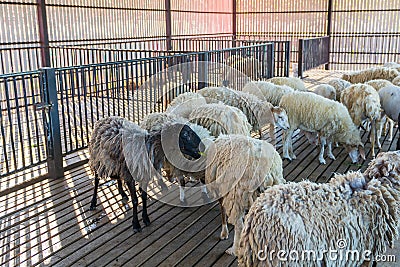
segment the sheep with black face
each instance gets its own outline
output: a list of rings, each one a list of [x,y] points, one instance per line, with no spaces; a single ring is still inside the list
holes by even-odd
[[[202,145],[200,138],[189,126],[181,123],[176,123],[166,124],[159,130],[148,132],[136,124],[121,117],[107,117],[96,122],[90,142],[89,147],[89,155],[90,153],[89,165],[95,176],[95,182],[94,193],[91,201],[90,210],[95,210],[97,202],[97,192],[100,178],[107,178],[116,179],[118,183],[118,189],[123,198],[128,199],[122,188],[122,179],[129,189],[133,205],[133,217],[132,224],[134,232],[140,232],[141,228],[137,213],[138,199],[135,188],[135,182],[139,183],[139,190],[141,194],[143,206],[142,215],[143,222],[146,226],[150,224],[150,220],[147,213],[147,195],[146,191],[148,183],[155,177],[159,177],[164,159],[165,155],[161,141],[161,136],[168,137],[173,133],[178,133],[178,141],[180,152],[195,159],[200,158],[200,148]]]

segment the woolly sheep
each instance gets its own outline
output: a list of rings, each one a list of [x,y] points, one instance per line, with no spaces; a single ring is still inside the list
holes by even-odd
[[[296,90],[301,91],[308,91],[305,86],[303,81],[299,78],[295,77],[274,77],[266,81],[279,85],[286,85]]]
[[[400,71],[400,64],[395,62],[388,62],[384,64],[383,67],[392,68],[398,70],[396,71]]]
[[[118,189],[124,200],[128,198],[122,188],[121,180],[123,180],[129,189],[133,205],[133,215],[132,224],[134,232],[140,232],[141,228],[137,214],[137,209],[138,201],[135,186],[135,181],[139,183],[143,206],[142,215],[143,221],[145,225],[149,225],[150,221],[147,212],[147,186],[153,177],[158,175],[164,156],[164,152],[161,143],[161,131],[154,131],[150,133],[141,128],[136,124],[120,117],[107,117],[96,122],[94,128],[89,145],[89,165],[91,170],[95,176],[95,182],[94,193],[91,202],[90,209],[95,210],[97,202],[97,192],[100,178],[109,178],[118,180]],[[201,140],[191,128],[184,124],[174,123],[176,124],[165,124],[162,130],[173,132],[179,132],[179,148],[182,153],[197,159],[200,155],[199,147]]]
[[[385,67],[375,67],[364,70],[345,74],[342,75],[342,79],[348,81],[353,84],[360,83],[364,83],[371,80],[380,79],[385,79],[389,81],[391,81],[396,77],[400,75],[400,73],[395,69],[393,69]]]
[[[400,76],[398,76],[392,80],[392,83],[397,86],[400,86]]]
[[[371,86],[377,91],[378,91],[383,88],[387,86],[393,85],[390,81],[382,79],[378,79],[374,80],[371,80],[365,83],[366,84]]]
[[[352,85],[351,84],[351,83],[342,79],[338,78],[330,80],[327,84],[328,84],[334,87],[336,91],[336,101],[340,101],[340,96],[342,91],[346,88]]]
[[[247,83],[243,89],[243,92],[246,92],[252,94],[256,96],[261,100],[269,101],[272,105],[277,106],[279,105],[280,100],[283,95],[293,92],[295,90],[290,87],[286,85],[277,85],[270,82],[262,81],[252,81],[254,82]]]
[[[245,115],[252,126],[252,130],[258,131],[261,138],[261,128],[269,124],[269,134],[275,144],[274,126],[276,125],[284,130],[289,128],[286,112],[281,108],[272,106],[272,104],[266,101],[259,100],[256,96],[243,92],[238,91],[223,87],[205,87],[197,92],[206,98],[207,103],[215,103],[220,101],[227,105],[235,107],[241,110]]]
[[[277,185],[269,188],[255,201],[245,219],[238,252],[238,266],[361,266],[366,259],[362,257],[341,257],[334,261],[325,255],[320,255],[326,251],[344,249],[343,244],[347,251],[372,252],[367,257],[373,258],[384,253],[386,244],[393,246],[394,240],[398,238],[399,217],[398,208],[400,196],[399,178],[400,174],[400,152],[379,153],[377,158],[371,162],[364,174],[360,172],[349,172],[345,175],[337,174],[326,184],[307,181]],[[276,253],[281,250],[286,252],[287,260],[280,260]],[[297,251],[301,257],[294,258],[290,256],[292,251]],[[306,251],[314,253],[302,254]]]
[[[377,91],[371,86],[364,84],[356,84],[349,87],[342,91],[341,96],[340,102],[344,104],[347,108],[352,119],[356,126],[360,127],[363,121],[367,119],[371,122],[371,129],[370,138],[372,149],[372,156],[375,157],[375,138],[379,149],[381,146],[379,139],[379,134],[377,139],[376,137],[377,133],[377,123],[380,124],[379,120],[381,116],[381,107],[379,95]]]
[[[321,150],[319,156],[319,160],[321,164],[325,164],[324,153],[324,147],[327,143],[328,151],[328,157],[334,160],[335,158],[331,150],[332,142],[337,142],[345,147],[353,163],[357,162],[360,155],[365,159],[364,151],[359,132],[357,128],[354,124],[345,106],[339,102],[333,101],[312,93],[306,92],[296,92],[283,96],[279,105],[286,110],[289,120],[290,129],[286,131],[283,146],[283,157],[291,160],[296,158],[293,151],[292,144],[292,136],[294,131],[298,128],[305,131],[318,133],[321,144]]]
[[[316,94],[332,100],[336,100],[336,89],[332,86],[328,84],[320,84],[316,86],[312,92]]]
[[[393,121],[396,121],[400,113],[400,87],[392,85],[381,89],[378,93],[380,98],[380,103],[384,113],[387,117]],[[383,121],[379,123],[378,128],[378,134],[377,132],[378,137],[379,137],[382,131],[382,129]],[[390,138],[388,139],[392,140],[394,123],[393,123],[390,128]]]
[[[222,224],[221,239],[227,239],[229,234],[227,222],[234,224],[235,230],[233,246],[226,251],[229,254],[236,255],[245,213],[256,199],[261,191],[262,193],[267,187],[285,182],[283,175],[282,160],[272,145],[265,141],[255,139],[247,136],[237,135],[220,135],[207,153],[207,167],[205,173],[205,181],[208,191],[215,197],[221,197],[219,200],[221,211]]]
[[[206,104],[193,109],[188,118],[190,122],[200,125],[208,129],[213,136],[217,137],[221,134],[233,134],[250,135],[251,130],[251,126],[248,122],[246,116],[237,108],[230,106],[228,106],[220,102],[221,103],[216,103]]]
[[[184,118],[188,118],[194,107],[197,107],[206,104],[206,102],[205,98],[198,94],[193,92],[188,92],[181,94],[172,100],[169,106],[166,111],[168,113],[173,113]]]

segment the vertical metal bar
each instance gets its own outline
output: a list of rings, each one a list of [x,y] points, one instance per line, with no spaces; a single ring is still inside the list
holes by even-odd
[[[299,43],[298,60],[298,76],[299,78],[303,78],[303,39],[299,39]]]
[[[328,6],[327,23],[327,30],[326,32],[327,36],[331,37],[332,17],[332,12],[333,0],[328,0]],[[328,51],[330,54],[330,43],[332,39],[330,37],[328,47]],[[325,70],[329,70],[329,64],[328,62],[325,66]]]
[[[172,50],[172,39],[171,18],[171,4],[170,0],[165,0],[165,10],[166,34],[166,47],[168,51],[171,50]]]
[[[46,5],[45,0],[37,0],[37,10],[38,20],[39,32],[41,51],[41,55],[42,67],[50,67],[51,65],[50,56],[49,45],[48,26],[47,22]]]
[[[208,82],[207,84],[208,78],[208,66],[207,62],[209,57],[209,52],[202,52],[204,53],[199,53],[198,58],[199,58],[198,63],[199,64],[198,69],[198,80],[198,90],[208,86]]]
[[[236,0],[232,0],[232,36],[233,40],[232,43],[232,47],[236,47],[237,31],[237,5]]]
[[[58,102],[56,80],[55,73],[55,69],[49,68],[42,68],[42,79],[41,79],[43,91],[45,99],[50,106],[45,112],[46,113],[45,118],[47,118],[46,127],[46,131],[47,157],[48,155],[47,161],[49,176],[52,178],[58,178],[63,177],[64,173],[63,169],[62,150],[61,145],[60,122],[59,117]]]
[[[288,77],[289,77],[290,58],[290,45],[291,47],[290,41],[286,41],[284,44],[285,48],[285,76]]]

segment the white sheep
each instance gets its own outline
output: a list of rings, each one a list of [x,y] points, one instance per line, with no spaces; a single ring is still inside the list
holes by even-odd
[[[188,118],[194,107],[197,107],[203,105],[207,103],[204,97],[194,92],[187,92],[182,94],[181,94],[172,100],[171,102],[166,110],[167,113],[173,113],[184,118]]]
[[[155,130],[150,133],[140,127],[136,124],[120,117],[109,117],[98,120],[95,124],[89,145],[89,166],[95,177],[95,182],[94,193],[91,201],[90,210],[95,210],[97,202],[97,192],[100,178],[107,178],[116,179],[118,183],[118,189],[124,200],[128,198],[122,188],[122,179],[129,189],[133,205],[133,215],[132,224],[134,232],[140,232],[141,228],[137,214],[138,199],[136,193],[135,182],[139,182],[139,188],[141,193],[143,206],[142,217],[145,225],[149,225],[150,221],[147,212],[147,185],[151,182],[154,177],[159,178],[162,163],[164,159],[164,149],[161,143],[161,132],[164,131],[177,133],[179,141],[179,147],[175,148],[180,152],[196,159],[200,158],[200,152],[199,147],[201,143],[199,136],[188,126],[184,124],[178,123],[165,124],[160,130]],[[158,182],[161,180],[154,180]]]
[[[400,197],[400,153],[396,152],[380,153],[376,159],[372,161],[364,174],[360,172],[349,172],[344,175],[338,174],[328,183],[315,183],[307,181],[277,185],[269,188],[256,200],[246,215],[238,252],[238,267],[275,266],[362,266],[385,252],[387,244],[392,247],[394,242],[398,237],[398,231],[400,219],[398,210]],[[347,251],[357,251],[358,256],[347,257]],[[333,258],[329,255],[339,256],[342,251],[342,257]],[[280,250],[286,253],[277,254]]]
[[[388,62],[384,64],[383,67],[391,68],[395,69],[400,72],[400,64],[396,62]]]
[[[314,88],[312,92],[316,94],[332,100],[336,100],[336,90],[332,85],[326,84],[320,84],[315,87]]]
[[[222,135],[216,139],[214,144],[207,152],[207,167],[205,173],[205,181],[208,190],[213,197],[219,199],[221,211],[222,223],[221,239],[227,239],[229,234],[227,222],[234,224],[235,230],[233,246],[225,252],[235,255],[237,250],[244,219],[245,213],[256,199],[261,191],[262,193],[267,187],[285,182],[283,175],[282,160],[272,145],[265,141],[241,135]]]
[[[253,81],[246,84],[243,89],[243,92],[246,92],[252,94],[256,96],[261,100],[270,102],[272,105],[277,106],[279,105],[280,100],[283,95],[290,93],[294,91],[294,89],[286,85],[278,85],[270,82],[262,81]]]
[[[328,84],[334,87],[336,91],[336,101],[340,101],[340,96],[342,91],[346,88],[352,85],[351,84],[351,83],[342,79],[338,78],[330,80],[327,84]]]
[[[392,83],[397,86],[400,86],[400,76],[398,76],[392,80]]]
[[[342,91],[341,97],[340,101],[346,106],[353,121],[356,126],[359,128],[364,120],[368,119],[371,124],[371,128],[370,139],[372,150],[372,156],[375,157],[375,138],[378,148],[382,148],[379,139],[379,134],[377,139],[376,137],[377,133],[377,124],[380,124],[381,113],[381,109],[380,98],[378,92],[371,86],[364,84],[356,84],[349,87]]]
[[[286,110],[289,120],[290,129],[286,131],[284,140],[283,151],[283,157],[291,160],[296,158],[292,146],[292,137],[294,130],[299,129],[310,132],[314,132],[318,133],[321,145],[321,150],[319,156],[319,162],[325,165],[324,152],[324,147],[327,143],[328,151],[328,158],[335,159],[331,149],[332,142],[337,142],[345,147],[353,163],[357,162],[360,155],[365,160],[365,154],[359,131],[352,121],[347,109],[344,105],[340,103],[309,92],[295,92],[290,94],[283,96],[279,105]]]
[[[259,100],[256,96],[243,92],[223,87],[205,87],[197,92],[206,98],[207,103],[216,103],[220,101],[227,105],[235,107],[241,110],[246,116],[254,131],[258,131],[261,138],[261,129],[265,126],[269,125],[269,134],[275,144],[274,126],[276,125],[284,130],[289,128],[287,117],[285,110],[279,107],[274,107],[270,102]]]
[[[343,74],[341,79],[348,81],[353,84],[360,83],[364,83],[371,80],[380,79],[385,79],[389,81],[391,81],[396,77],[400,75],[400,73],[395,69],[384,67],[373,67],[371,68],[355,72]]]
[[[377,91],[378,91],[383,88],[387,86],[393,85],[390,81],[383,79],[374,79],[376,80],[371,80],[367,82],[364,83],[371,86],[376,90]]]
[[[279,85],[286,85],[296,90],[301,91],[308,91],[304,83],[300,78],[294,77],[274,77],[266,81]]]
[[[392,141],[394,122],[397,120],[400,113],[400,87],[392,85],[381,89],[378,93],[380,98],[380,103],[383,110],[383,112],[392,122],[389,129],[389,140]],[[383,121],[381,121],[377,127],[378,129],[377,135],[379,137],[382,131],[382,129]]]
[[[249,136],[252,128],[243,112],[237,108],[230,106],[224,104],[220,102],[221,103],[214,103],[202,105],[194,108],[190,114],[188,118],[190,122],[200,125],[208,129],[213,136],[217,137],[221,134],[238,134],[245,135]]]

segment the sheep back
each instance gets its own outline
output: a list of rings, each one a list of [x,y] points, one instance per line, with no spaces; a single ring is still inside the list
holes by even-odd
[[[307,91],[307,87],[306,89],[304,82],[299,78],[295,77],[274,77],[266,81],[279,85],[286,85],[296,90],[301,91]]]
[[[364,83],[371,80],[380,79],[384,79],[390,81],[391,81],[396,77],[400,75],[400,73],[395,69],[384,67],[375,67],[371,68],[355,72],[347,73],[342,75],[342,79],[348,81],[353,84],[358,83]]]
[[[278,106],[280,101],[281,97],[286,94],[291,93],[295,90],[286,85],[279,85],[264,81],[257,81],[253,82],[247,83],[245,87],[243,88],[243,92],[246,92],[252,94],[256,96],[261,100],[265,100],[275,106]]]
[[[321,85],[317,85],[314,89],[313,92],[328,99],[335,100],[336,100],[336,89],[332,86],[328,84],[319,84]]]
[[[272,145],[265,141],[255,139],[250,137],[239,135],[222,135],[216,139],[215,143],[207,154],[207,167],[205,175],[208,192],[215,197],[223,197],[223,205],[226,210],[229,222],[235,225],[237,219],[244,214],[244,211],[250,207],[260,192],[264,191],[267,187],[284,182],[283,175],[282,160]],[[240,171],[237,166],[241,166]]]
[[[202,126],[206,128],[210,131],[212,135],[216,137],[222,134],[235,134],[250,135],[251,127],[247,120],[246,116],[238,109],[234,107],[225,105],[222,103],[214,103],[212,104],[206,104],[193,109],[189,117],[189,120],[194,123]]]
[[[192,92],[189,92],[181,94],[172,100],[169,106],[166,111],[167,113],[171,113],[175,114],[184,118],[188,118],[193,109],[196,107],[206,104],[206,101],[204,97],[196,93]]]
[[[338,78],[330,80],[327,84],[328,84],[334,87],[336,91],[336,101],[340,101],[340,96],[342,91],[346,88],[352,85],[351,84],[351,83],[345,80]]]
[[[371,86],[377,91],[378,91],[383,88],[387,86],[393,85],[390,81],[382,79],[378,79],[374,80],[371,80],[365,83],[366,84]]]

